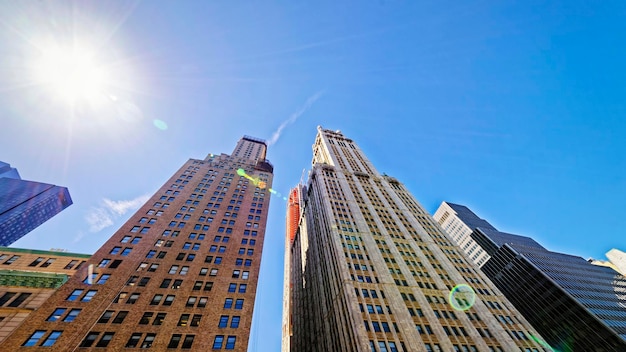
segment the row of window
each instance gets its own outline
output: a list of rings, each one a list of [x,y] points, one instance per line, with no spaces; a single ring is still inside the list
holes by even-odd
[[[13,292],[5,292],[0,298],[0,307],[5,306],[7,303],[6,307],[18,307],[23,303],[25,302],[27,298],[31,296],[31,293],[28,293],[24,292],[17,294],[19,293]],[[11,302],[7,304],[10,300]]]
[[[140,297],[141,293],[135,293],[121,292],[113,301],[113,303],[135,304]],[[157,305],[161,304],[165,306],[171,306],[176,296],[172,294],[167,295],[159,294],[155,294],[151,300],[149,305]],[[206,307],[208,301],[208,297],[203,297],[191,296],[187,298],[186,307],[195,307],[202,308]],[[229,309],[233,307],[234,302],[234,309],[243,309],[244,299],[240,299],[226,298],[223,307],[225,309]],[[68,300],[77,300],[73,297],[78,297],[81,293],[76,291],[82,291],[80,290],[75,290],[73,294],[68,297]],[[231,286],[229,286],[229,292],[234,292],[236,289],[236,284],[232,284],[232,291],[231,290]],[[248,288],[244,283],[244,286],[239,288],[239,290],[244,292]]]
[[[38,267],[42,268],[47,267],[51,265],[56,259],[54,258],[50,258],[44,261],[45,258],[41,257],[39,257],[29,264],[30,267],[40,266]]]

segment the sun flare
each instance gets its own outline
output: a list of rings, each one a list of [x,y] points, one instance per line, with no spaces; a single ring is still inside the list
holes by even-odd
[[[51,89],[54,94],[63,99],[69,102],[74,103],[80,100],[85,100],[91,103],[95,103],[99,100],[106,98],[106,88],[108,84],[108,75],[103,66],[96,62],[93,53],[88,50],[75,47],[71,48],[63,48],[52,46],[43,51],[40,61],[37,65],[37,75],[40,82]]]

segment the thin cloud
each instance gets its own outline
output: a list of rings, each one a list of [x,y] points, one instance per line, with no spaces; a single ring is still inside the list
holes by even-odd
[[[324,91],[320,91],[308,98],[304,105],[290,116],[289,118],[282,123],[272,135],[268,142],[268,146],[272,145],[278,141],[284,128],[293,123],[302,115],[323,95]]]
[[[143,195],[131,200],[127,200],[113,201],[107,198],[103,199],[103,203],[108,210],[118,215],[123,215],[129,211],[129,210],[133,210],[137,209],[150,198],[148,195]]]
[[[112,226],[117,219],[130,211],[138,209],[139,207],[149,199],[149,195],[143,195],[130,200],[124,200],[114,201],[107,198],[103,198],[101,206],[91,208],[84,218],[89,226],[89,231],[93,233],[98,232],[108,227]]]

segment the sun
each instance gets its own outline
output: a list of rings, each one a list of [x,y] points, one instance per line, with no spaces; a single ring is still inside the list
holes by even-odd
[[[94,51],[74,45],[66,48],[56,45],[50,45],[42,49],[40,58],[36,66],[37,81],[50,89],[55,96],[72,104],[83,100],[93,104],[107,97],[106,89],[110,82],[108,81],[109,75],[104,66],[98,63],[95,59]]]

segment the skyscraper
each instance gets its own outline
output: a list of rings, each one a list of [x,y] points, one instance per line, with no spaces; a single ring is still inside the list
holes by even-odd
[[[444,202],[436,212],[435,217],[444,227],[454,231],[453,224],[462,223],[471,229],[471,242],[479,246],[488,256],[481,269],[518,309],[552,347],[561,352],[580,351],[626,351],[626,278],[611,268],[591,264],[580,257],[549,251],[529,237],[500,232],[466,207]]]
[[[465,206],[455,204],[447,202],[443,202],[434,214],[433,217],[440,225],[452,238],[457,245],[469,256],[472,261],[480,267],[489,259],[489,255],[472,239],[471,234],[474,228],[479,227],[496,230],[495,228],[485,220],[478,217]]]
[[[607,261],[602,260],[598,260],[591,258],[587,261],[593,264],[598,265],[607,266],[612,268],[616,271],[623,275],[626,275],[626,253],[618,249],[614,248],[606,253]]]
[[[246,351],[248,342],[257,283],[274,167],[265,158],[267,148],[264,140],[243,136],[231,155],[209,155],[204,160],[190,159],[97,251],[84,267],[63,286],[17,330],[0,345],[0,350],[15,351],[52,346],[59,351],[85,350],[106,348],[115,351],[127,348],[142,348],[160,351],[175,349]],[[66,321],[67,313],[75,312],[71,322]]]
[[[415,351],[536,351],[543,349],[537,341],[542,338],[453,242],[398,180],[379,173],[357,145],[339,131],[319,128],[313,148],[313,163],[308,182],[301,195],[299,225],[292,240],[288,239],[288,278],[290,290],[287,317],[291,321],[283,323],[283,351],[369,351],[382,352]]]
[[[22,237],[73,203],[67,188],[44,183],[22,180],[16,170],[6,163],[0,162],[0,246],[8,246]]]

